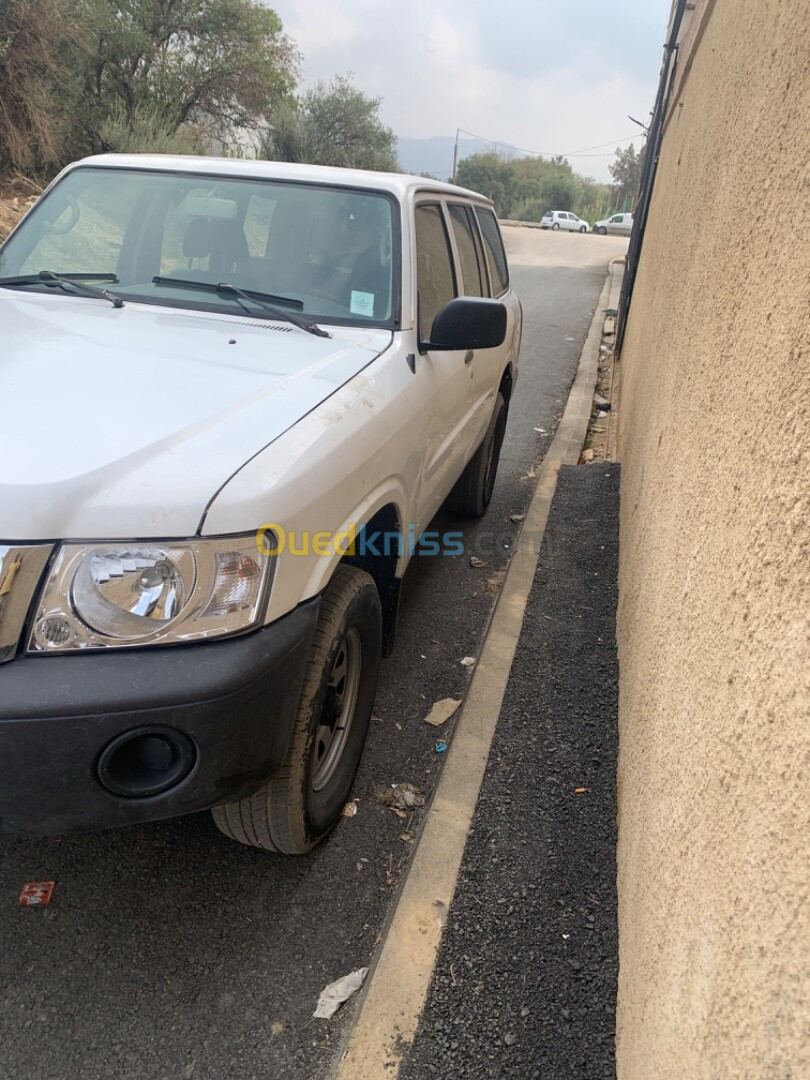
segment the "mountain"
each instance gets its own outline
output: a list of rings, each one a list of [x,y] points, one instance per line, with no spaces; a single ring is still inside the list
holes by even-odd
[[[455,140],[454,136],[436,136],[427,138],[398,138],[398,158],[404,171],[415,174],[429,173],[441,180],[450,179],[452,172]],[[501,152],[510,149],[502,144],[496,146],[473,139],[459,139],[459,160],[477,153],[481,153],[497,149]]]

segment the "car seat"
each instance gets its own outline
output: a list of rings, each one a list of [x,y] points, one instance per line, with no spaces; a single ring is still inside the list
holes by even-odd
[[[191,275],[199,280],[225,282],[233,272],[234,264],[249,258],[248,244],[242,228],[236,222],[198,217],[190,221],[184,234],[182,248],[184,256],[188,259],[188,269],[177,271],[173,276],[181,277]],[[208,258],[208,269],[192,266],[193,261]]]

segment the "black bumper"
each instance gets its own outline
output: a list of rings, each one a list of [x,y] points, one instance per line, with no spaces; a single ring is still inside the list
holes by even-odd
[[[280,766],[288,748],[304,669],[320,603],[316,598],[254,634],[224,641],[161,648],[49,657],[20,656],[0,667],[0,833],[61,833],[115,826],[179,816],[250,794]]]

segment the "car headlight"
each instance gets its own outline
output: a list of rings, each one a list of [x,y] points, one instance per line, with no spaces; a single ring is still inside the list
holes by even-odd
[[[254,535],[174,542],[65,544],[58,551],[41,596],[29,637],[28,652],[57,652],[127,646],[163,645],[219,637],[243,632],[255,626],[263,617],[275,560],[258,552]]]

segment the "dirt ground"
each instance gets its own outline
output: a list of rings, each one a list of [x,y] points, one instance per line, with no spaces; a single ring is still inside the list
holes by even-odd
[[[36,182],[21,177],[16,180],[4,183],[0,181],[0,242],[2,242],[17,222],[36,200],[43,189]]]
[[[594,399],[594,405],[583,451],[580,459],[583,463],[602,460],[616,460],[616,448],[619,366],[615,361],[614,351],[615,333],[615,312],[610,310],[605,318],[601,340],[597,382]]]

